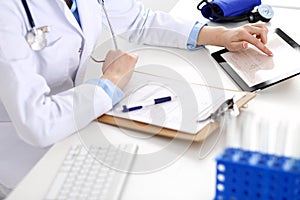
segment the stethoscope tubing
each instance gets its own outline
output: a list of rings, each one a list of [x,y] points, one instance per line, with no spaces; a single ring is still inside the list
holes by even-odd
[[[98,0],[98,3],[101,5],[107,20],[109,27],[112,37],[114,45],[115,50],[118,50],[118,47],[115,34],[111,23],[109,19],[109,17],[106,9],[104,4],[104,0]]]
[[[108,23],[111,33],[115,50],[118,50],[118,47],[115,34],[113,30],[112,25],[109,19],[106,9],[104,5],[104,0],[98,0],[98,2],[102,7]],[[27,3],[27,0],[21,0],[25,11],[30,25],[33,32],[36,33],[36,26],[33,18],[31,12]],[[97,60],[93,58],[94,61],[97,62],[104,62],[104,60]]]
[[[98,0],[98,3],[101,5],[107,20],[109,27],[111,33],[114,46],[115,50],[118,50],[118,47],[115,33],[114,32],[111,22],[110,22],[108,14],[104,4],[104,0]],[[93,61],[97,63],[103,63],[106,61],[104,60],[98,60],[94,58],[91,56],[90,56]]]
[[[35,28],[35,23],[32,16],[28,5],[26,0],[22,0],[22,3],[26,13],[29,23],[32,29]]]

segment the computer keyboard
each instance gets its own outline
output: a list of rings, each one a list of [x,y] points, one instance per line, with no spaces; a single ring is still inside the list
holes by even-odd
[[[45,198],[47,200],[112,200],[119,199],[121,193],[127,176],[130,171],[132,165],[137,151],[137,146],[130,144],[124,144],[116,146],[111,145],[105,148],[97,146],[86,147],[81,145],[71,147],[64,159],[50,188]]]

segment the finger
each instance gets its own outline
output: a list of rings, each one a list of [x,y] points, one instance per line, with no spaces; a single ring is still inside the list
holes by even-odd
[[[267,31],[263,29],[258,28],[254,26],[248,25],[246,25],[243,27],[245,31],[242,32],[241,36],[240,41],[245,41],[250,43],[259,49],[266,54],[270,56],[272,55],[272,53],[265,45],[267,39],[266,37]],[[260,39],[255,38],[257,37],[264,37],[264,39],[258,40]],[[255,37],[253,35],[255,35],[257,36]],[[264,40],[264,44],[263,42]]]
[[[253,45],[266,54],[270,56],[274,55],[273,54],[261,41],[249,34],[247,38],[246,36],[244,39],[247,43],[248,42]]]
[[[246,31],[252,35],[256,35],[256,38],[260,39],[263,44],[266,44],[267,42],[267,38],[268,30],[267,28],[262,26],[258,24],[256,26],[252,25],[247,25],[244,27]]]
[[[139,56],[136,54],[129,54],[129,55],[135,64],[137,63]]]
[[[250,25],[260,28],[267,29],[266,26],[266,24],[265,23],[257,22],[259,23],[254,23]]]
[[[137,62],[138,58],[138,55],[134,54],[129,54],[122,52],[111,52],[113,53],[108,56],[109,58],[111,55],[111,58],[103,64],[102,71],[104,74],[110,67],[114,67],[114,63],[117,62],[121,62],[118,64],[123,63],[126,67],[122,69],[126,71],[126,70],[133,71],[134,69],[134,67]],[[115,55],[112,55],[113,54]]]
[[[102,71],[104,72],[118,59],[124,55],[125,53],[119,50],[110,50],[107,54],[105,60],[104,64],[103,62]]]
[[[243,49],[246,49],[248,47],[248,43],[243,41],[238,41],[240,42],[232,42],[229,48],[228,49],[228,50],[233,51],[239,51]]]

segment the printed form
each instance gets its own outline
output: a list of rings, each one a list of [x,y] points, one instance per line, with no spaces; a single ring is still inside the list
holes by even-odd
[[[141,122],[180,131],[186,133],[195,134],[209,123],[209,120],[202,122],[197,122],[198,119],[202,119],[209,115],[221,105],[224,101],[233,97],[238,92],[225,91],[221,89],[211,88],[206,86],[189,83],[185,81],[182,81],[135,72],[129,84],[125,90],[126,97],[117,104],[111,111],[106,114]],[[122,112],[122,106],[125,105],[136,104],[136,103],[157,98],[165,97],[167,96],[177,97],[173,100],[159,104],[151,105],[141,109],[128,112]]]

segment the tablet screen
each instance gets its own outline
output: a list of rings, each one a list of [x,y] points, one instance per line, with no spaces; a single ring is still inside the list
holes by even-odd
[[[252,45],[249,44],[248,48],[244,50],[236,52],[222,51],[217,52],[212,55],[241,88],[247,91],[253,91],[264,88],[291,77],[300,73],[300,55],[299,51],[295,50],[296,45],[294,41],[287,40],[286,35],[280,30],[276,28],[276,32],[268,34],[268,42],[266,46],[273,52],[273,56],[267,56]]]

